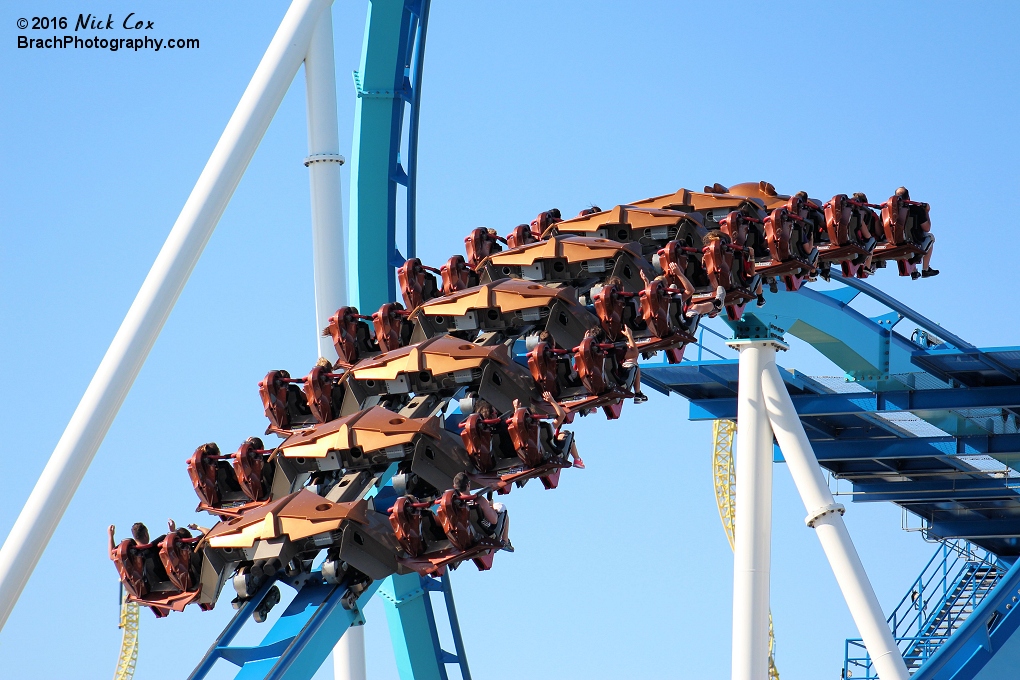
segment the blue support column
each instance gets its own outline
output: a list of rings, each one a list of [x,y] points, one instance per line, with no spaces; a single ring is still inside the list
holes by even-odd
[[[440,579],[421,577],[416,574],[390,577],[381,587],[379,592],[384,601],[398,668],[402,680],[448,680],[447,665],[458,665],[462,680],[471,680],[448,572]],[[430,592],[442,592],[455,648],[453,653],[443,649],[440,642],[436,620],[430,596]]]
[[[399,674],[402,680],[448,680],[444,661],[440,658],[441,652],[435,618],[427,590],[418,574],[389,577],[380,588],[379,593],[383,599]]]
[[[369,313],[397,296],[393,268],[403,261],[396,248],[396,202],[398,184],[408,188],[408,252],[414,251],[414,212],[418,102],[417,90],[421,78],[426,22],[419,18],[427,15],[427,0],[370,0],[360,67],[354,76],[357,98],[351,169],[351,200],[349,253],[350,301],[364,313]],[[411,123],[408,148],[409,166],[406,171],[399,161],[405,104],[411,104]],[[412,69],[416,76],[412,87]]]

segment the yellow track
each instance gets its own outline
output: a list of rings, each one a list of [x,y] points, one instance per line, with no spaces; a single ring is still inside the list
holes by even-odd
[[[713,473],[716,501],[723,527],[732,550],[734,546],[735,512],[735,472],[733,454],[733,447],[736,425],[732,420],[716,420],[713,424]],[[779,680],[779,673],[774,661],[775,644],[771,612],[769,618],[769,680]]]
[[[131,680],[134,675],[137,661],[138,647],[139,605],[134,602],[128,602],[125,597],[121,605],[119,626],[123,631],[120,654],[114,676],[114,680]]]

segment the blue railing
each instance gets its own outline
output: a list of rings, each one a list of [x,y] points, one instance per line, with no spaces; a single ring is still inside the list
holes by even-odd
[[[965,541],[942,541],[939,547],[888,619],[895,640],[910,671],[914,671],[938,651],[943,644],[963,623],[998,583],[1008,568],[996,556]],[[878,679],[869,657],[861,639],[847,639],[843,677],[867,680]]]

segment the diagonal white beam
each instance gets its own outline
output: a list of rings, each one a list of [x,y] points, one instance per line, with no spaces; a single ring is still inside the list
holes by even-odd
[[[844,506],[835,503],[774,359],[762,367],[761,382],[764,400],[775,436],[808,514],[806,522],[809,527],[814,528],[880,680],[909,680],[909,674],[843,519]]]
[[[300,66],[307,53],[318,18],[333,0],[293,0],[279,27],[126,316],[23,509],[0,550],[0,629],[5,623],[133,383]]]

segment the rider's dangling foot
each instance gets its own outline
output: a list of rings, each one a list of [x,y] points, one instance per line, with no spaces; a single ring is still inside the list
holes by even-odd
[[[501,549],[511,553],[515,552],[515,550],[511,543],[509,539],[507,539],[502,541]]]
[[[922,273],[915,270],[910,275],[912,280],[916,280],[922,276]]]
[[[926,278],[936,276],[939,274],[939,270],[931,268],[929,268],[922,271],[921,276],[922,278]]]
[[[640,391],[637,391],[634,396],[634,403],[637,404],[643,403],[648,401],[648,397]]]
[[[757,307],[761,308],[762,307],[766,304],[766,300],[763,294],[758,294],[757,299]]]

